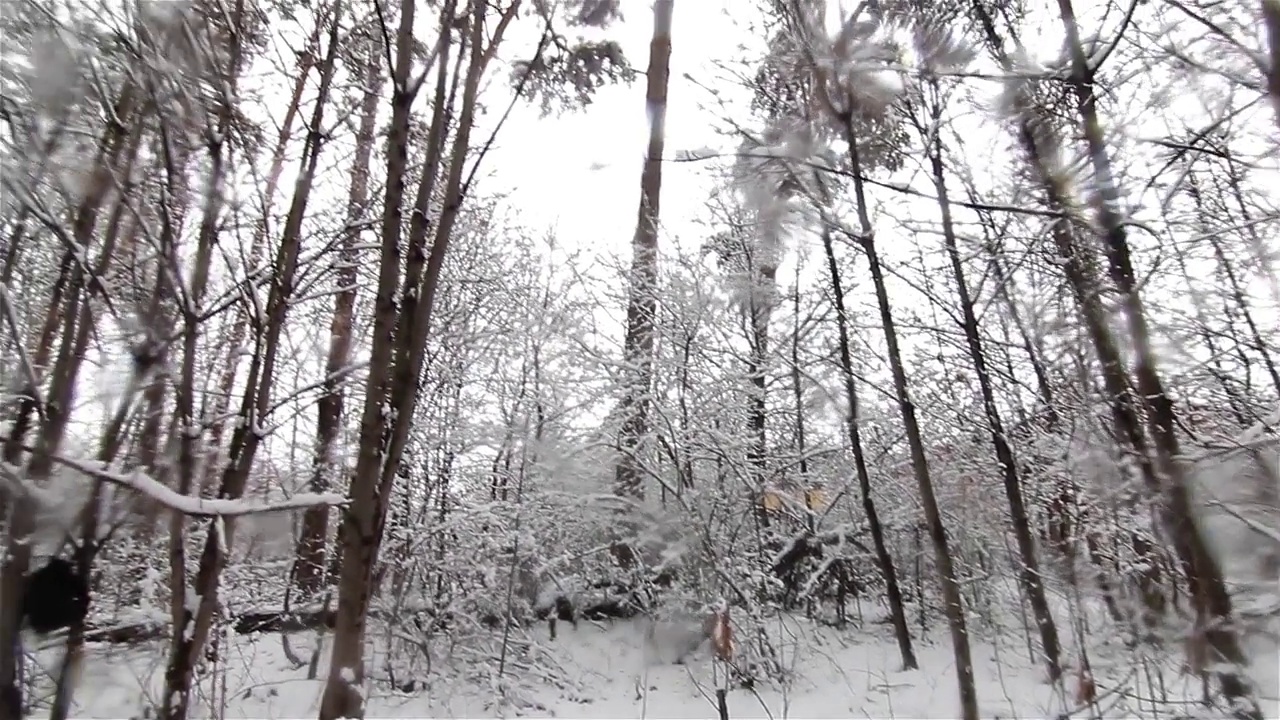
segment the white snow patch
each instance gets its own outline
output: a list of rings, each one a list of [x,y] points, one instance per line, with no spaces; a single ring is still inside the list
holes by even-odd
[[[370,717],[497,717],[518,714],[564,718],[714,716],[713,667],[705,646],[679,666],[652,655],[645,621],[599,625],[585,623],[550,642],[543,627],[527,638],[538,645],[538,661],[532,668],[508,667],[508,675],[496,678],[496,659],[474,658],[469,670],[438,665],[413,691],[399,692],[375,681],[366,704]],[[760,683],[754,691],[734,687],[728,691],[729,712],[735,718],[957,717],[954,665],[944,627],[937,625],[915,645],[921,669],[904,673],[886,622],[867,611],[864,624],[841,631],[799,619],[771,620],[770,625],[787,625],[778,647],[792,671],[787,687]],[[194,696],[208,698],[214,682],[226,683],[225,717],[314,717],[319,707],[327,658],[322,656],[319,680],[306,680],[306,669],[294,669],[283,654],[278,636],[234,637],[222,664],[203,678]],[[1073,709],[1069,693],[1045,683],[1043,668],[1028,659],[1022,636],[986,636],[973,642],[973,657],[983,718],[1053,717]],[[99,718],[135,716],[163,687],[164,643],[141,647],[91,645],[74,716]],[[1177,657],[1149,654],[1163,670],[1162,688],[1151,687],[1133,670],[1140,661],[1120,648],[1105,646],[1107,633],[1099,633],[1089,653],[1099,688],[1108,692],[1099,712],[1106,717],[1155,718],[1149,699],[1163,693],[1171,699],[1158,717],[1169,718],[1180,702],[1199,695],[1199,682],[1176,673]],[[1251,674],[1261,686],[1265,717],[1280,717],[1280,705],[1276,701],[1277,656],[1273,647],[1259,648]],[[193,703],[192,719],[211,717],[214,711],[201,703]],[[560,680],[551,681],[537,673],[555,667]],[[55,662],[59,648],[52,648],[41,663]],[[349,667],[342,676],[354,680]]]

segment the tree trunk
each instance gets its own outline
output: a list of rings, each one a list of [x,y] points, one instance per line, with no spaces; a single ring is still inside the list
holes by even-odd
[[[64,255],[68,294],[61,313],[51,305],[41,340],[53,348],[58,324],[62,327],[62,340],[51,371],[49,389],[43,397],[45,408],[33,454],[21,475],[28,480],[45,480],[52,468],[52,456],[58,451],[68,420],[83,352],[77,354],[73,345],[72,330],[82,304],[86,307],[90,299],[84,296],[89,272],[84,266],[85,257],[76,260]],[[36,505],[33,497],[25,495],[10,503],[8,547],[0,574],[0,711],[8,711],[11,717],[21,717],[22,689],[17,682],[20,657],[18,650],[22,620],[21,601],[31,555],[29,538],[35,527]],[[100,141],[90,191],[76,209],[70,235],[78,247],[90,248],[102,208],[111,188],[110,173],[119,169],[128,136],[133,135],[123,123],[134,120],[135,90],[128,85],[121,93],[114,109],[119,122],[109,124]],[[38,388],[30,387],[19,406],[4,447],[3,458],[6,463],[17,466],[22,456],[25,435],[36,412],[36,398],[41,397]]]
[[[1280,374],[1270,348],[1259,327],[1234,264],[1225,252],[1221,239],[1216,232],[1205,232],[1204,236],[1212,249],[1218,269],[1226,279],[1231,298],[1245,323],[1248,329],[1252,346],[1262,361],[1272,385],[1271,390],[1280,397]],[[1196,184],[1194,174],[1188,174],[1189,187],[1193,188],[1198,217],[1205,217],[1199,188]],[[1245,223],[1250,223],[1246,217]]]
[[[432,312],[451,235],[467,190],[461,181],[475,115],[480,79],[520,3],[509,4],[485,49],[487,3],[473,3],[464,46],[469,52],[462,97],[444,191],[444,202],[433,237],[429,237],[431,206],[442,161],[447,118],[452,116],[452,102],[446,102],[450,44],[456,3],[450,0],[442,3],[436,59],[439,64],[433,117],[427,136],[427,155],[404,246],[407,261],[402,285],[398,280],[410,110],[420,84],[409,76],[413,65],[415,1],[404,0],[396,40],[386,194],[383,208],[380,268],[373,341],[360,434],[360,447],[349,490],[351,503],[340,527],[342,562],[339,571],[338,602],[330,668],[321,702],[320,720],[363,717],[364,641],[369,602],[374,589],[373,571],[385,529],[386,515],[417,402]]]
[[[313,54],[318,51],[324,23],[318,18],[295,67],[296,79],[280,127],[262,191],[261,221],[255,229],[250,245],[245,272],[256,273],[262,260],[271,226],[274,204],[293,135],[294,123],[302,108],[302,97],[309,76],[318,59]],[[223,344],[226,356],[216,391],[212,394],[214,406],[205,416],[213,420],[209,427],[209,436],[206,443],[207,453],[204,459],[205,474],[201,482],[201,489],[210,488],[216,480],[222,457],[222,442],[226,426],[225,422],[234,392],[252,309],[239,305],[232,313],[230,336]],[[247,276],[241,281],[251,288],[260,282],[259,278]]]
[[[1122,356],[1109,327],[1097,275],[1097,257],[1075,237],[1073,226],[1064,218],[1051,225],[1050,233],[1078,313],[1099,362],[1104,392],[1111,410],[1113,439],[1121,452],[1127,451],[1136,464],[1142,482],[1149,492],[1158,495],[1159,483],[1142,427]],[[1049,125],[1028,115],[1034,111],[1025,106],[1019,113],[1018,139],[1048,197],[1049,205],[1060,212],[1072,207],[1061,171],[1050,164],[1053,156],[1045,153],[1057,147],[1057,139]],[[1126,528],[1131,548],[1143,561],[1138,581],[1146,626],[1154,626],[1167,611],[1167,603],[1161,588],[1161,563],[1148,539],[1141,530]],[[1009,59],[1003,53],[995,26],[982,4],[976,0],[973,6],[989,42],[1003,67],[1010,69]]]
[[[800,367],[801,324],[800,315],[801,306],[800,277],[803,263],[797,258],[792,298],[793,302],[793,322],[790,349],[790,368],[794,408],[796,414],[795,425],[795,447],[797,456],[798,470],[801,480],[807,488],[809,470],[808,465],[806,435],[804,392]],[[814,529],[810,522],[810,530]],[[811,511],[816,508],[809,507]]]
[[[1002,256],[1002,247],[995,238],[999,230],[985,216],[981,223],[983,234],[983,249],[988,261],[996,294],[1001,299],[1018,334],[1022,347],[1030,362],[1037,382],[1037,391],[1043,406],[1045,427],[1055,428],[1059,420],[1055,394],[1040,350],[1037,346],[1017,304],[1012,298],[1017,292],[1014,277],[1005,266]],[[970,201],[977,200],[970,188]]]
[[[55,676],[56,688],[50,716],[51,720],[66,720],[82,654],[84,623],[82,619],[70,626],[59,673]],[[88,578],[96,548],[97,524],[102,494],[101,481],[93,481],[89,501],[82,513],[81,544],[74,559],[80,576]],[[110,272],[122,232],[121,225],[125,215],[126,199],[117,196],[105,229],[95,266],[88,275],[93,278],[102,278]],[[105,465],[113,461],[121,447],[123,430],[137,385],[143,378],[136,375],[130,379],[129,389],[104,430],[98,460]],[[74,387],[77,370],[86,353],[95,325],[91,298],[86,296],[81,300],[74,326],[74,339],[70,356],[74,358],[67,381]],[[133,176],[143,133],[139,127],[132,133],[119,176],[127,179]],[[42,458],[49,460],[58,445],[51,442]],[[68,322],[64,339],[70,336],[72,326]],[[135,369],[144,367],[144,363],[136,362]],[[41,470],[39,477],[44,477],[46,470]],[[32,467],[38,465],[34,457]]]
[[[935,132],[933,147],[927,150],[941,214],[944,243],[950,262],[960,304],[968,351],[978,380],[984,410],[997,462],[1002,472],[1003,482],[1021,562],[1020,581],[1031,605],[1039,633],[1050,679],[1056,682],[1062,675],[1059,638],[1046,597],[1033,538],[1022,493],[1017,461],[1006,435],[993,390],[977,319],[957,244],[942,158],[941,135]],[[939,107],[933,119],[935,123],[941,119]]]
[[[1224,351],[1220,348],[1213,330],[1201,287],[1196,282],[1188,266],[1186,249],[1179,243],[1174,243],[1172,250],[1183,280],[1186,284],[1196,324],[1195,333],[1210,353],[1204,367],[1222,389],[1232,415],[1241,429],[1247,428],[1259,419],[1247,399],[1242,397],[1223,362]],[[1195,173],[1189,169],[1187,173],[1187,193],[1196,208],[1196,221],[1193,228],[1200,236],[1209,238],[1215,246],[1215,254],[1220,266],[1228,261],[1220,253],[1215,233],[1209,226],[1209,217],[1204,206]],[[1229,306],[1225,310],[1227,333],[1235,345],[1234,349],[1243,366],[1243,372],[1247,379],[1251,374],[1251,359],[1245,350],[1236,330],[1232,311]],[[1246,393],[1250,390],[1246,381]]]
[[[1263,20],[1267,38],[1269,67],[1266,72],[1266,88],[1276,115],[1276,123],[1280,128],[1280,0],[1261,0]]]
[[[219,498],[241,498],[264,436],[258,429],[269,421],[281,335],[294,294],[302,237],[302,226],[317,171],[323,140],[323,119],[334,74],[343,4],[338,0],[333,9],[327,50],[303,155],[303,168],[299,174],[271,274],[272,282],[266,305],[264,335],[250,364],[246,388],[217,493]],[[164,720],[182,720],[187,716],[191,700],[194,669],[214,626],[214,619],[220,604],[218,597],[220,576],[234,541],[234,520],[217,518],[209,522],[193,589],[194,596],[200,598],[195,608],[174,606],[178,616],[165,677],[160,717]],[[237,76],[242,51],[237,39],[228,59],[231,77]],[[184,588],[179,600],[185,596],[185,584],[177,580],[182,567],[171,568],[171,585]],[[243,0],[239,1],[232,17],[236,23],[244,21]],[[230,109],[226,109],[218,121],[226,123]],[[206,217],[210,231],[216,217]],[[210,197],[209,204],[218,204]]]
[[[1268,243],[1260,234],[1252,212],[1248,208],[1242,187],[1244,173],[1228,144],[1222,150],[1227,165],[1226,182],[1243,220],[1242,226],[1250,243],[1254,259],[1267,281],[1270,298],[1276,305],[1280,307],[1280,279],[1271,256],[1272,252]],[[1280,35],[1280,8],[1274,27]],[[1216,183],[1220,179],[1215,173],[1212,178]],[[1277,77],[1280,77],[1280,69],[1277,69]]]
[[[762,249],[760,244],[753,244],[749,271],[750,281],[748,310],[750,317],[750,355],[748,371],[751,384],[751,400],[748,410],[752,438],[747,455],[748,464],[751,468],[753,482],[757,492],[763,492],[768,478],[767,409],[767,370],[769,347],[769,327],[773,309],[773,297],[775,288],[776,260],[764,256],[767,251]]]
[[[344,380],[340,375],[349,363],[352,340],[354,306],[357,294],[358,243],[368,203],[369,174],[375,136],[378,104],[383,86],[381,42],[371,34],[364,76],[360,126],[356,138],[356,148],[336,282],[338,286],[330,330],[331,341],[326,365],[323,391],[318,402],[317,440],[309,490],[318,493],[327,491],[340,466],[334,454],[336,440],[341,429],[345,401]],[[329,517],[329,507],[317,506],[307,509],[303,514],[297,550],[297,562],[294,581],[301,596],[307,599],[321,588],[323,576]]]
[[[847,313],[844,300],[844,291],[830,230],[825,227],[821,233],[831,281],[838,333],[839,358],[844,381],[847,410],[845,421],[847,435],[854,460],[862,505],[872,537],[876,558],[886,585],[886,593],[891,613],[891,618],[904,670],[918,669],[918,662],[914,653],[903,600],[893,560],[884,538],[884,532],[872,494],[869,472],[862,443],[859,422],[859,400],[851,353]]]
[[[1072,83],[1098,191],[1092,198],[1107,253],[1109,276],[1121,294],[1134,355],[1137,390],[1148,409],[1148,424],[1154,443],[1156,465],[1163,487],[1165,523],[1186,571],[1199,632],[1215,656],[1213,667],[1222,691],[1235,716],[1244,720],[1261,720],[1262,713],[1248,681],[1246,660],[1234,624],[1231,598],[1218,563],[1197,525],[1177,436],[1175,412],[1158,373],[1143,301],[1137,286],[1125,226],[1115,211],[1119,195],[1096,110],[1092,71],[1082,48],[1071,0],[1057,0],[1072,58]]]
[[[641,178],[641,195],[634,235],[623,374],[626,379],[620,410],[619,456],[615,470],[615,492],[625,497],[644,498],[643,479],[639,468],[641,445],[648,432],[650,395],[653,378],[654,331],[657,298],[658,233],[670,56],[672,49],[671,35],[674,0],[656,0],[654,4],[654,22],[647,75],[646,105],[650,122],[648,146]]]
[[[918,488],[935,555],[956,664],[961,718],[965,720],[977,720],[979,714],[973,667],[961,590],[929,470],[927,455],[910,393],[883,271],[875,244],[873,227],[868,213],[857,139],[851,116],[846,115],[842,120],[852,168],[861,235],[858,239],[868,259],[887,347],[897,401],[910,451],[913,472]]]
[[[54,698],[50,712],[50,720],[67,720],[70,712],[75,686],[80,676],[86,633],[85,618],[79,618],[69,626],[62,659],[56,678]],[[146,358],[136,353],[133,374],[128,380],[127,391],[121,399],[101,438],[97,461],[105,468],[115,461],[125,442],[127,420],[136,394],[151,372],[154,363],[142,362]],[[99,550],[99,520],[102,511],[103,481],[93,480],[89,499],[81,513],[79,546],[75,550],[74,559],[79,577],[90,578],[93,564]],[[104,245],[98,269],[98,275],[105,273],[110,263],[113,240],[109,239]],[[89,310],[87,303],[82,311],[85,320],[82,333],[86,345],[88,340]],[[135,353],[151,352],[150,344],[135,348]]]

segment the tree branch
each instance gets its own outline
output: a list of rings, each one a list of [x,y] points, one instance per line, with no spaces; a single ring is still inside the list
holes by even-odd
[[[56,464],[78,471],[95,479],[138,492],[163,507],[190,517],[210,518],[215,517],[223,518],[295,510],[318,506],[345,506],[348,501],[344,496],[337,494],[300,493],[275,502],[253,502],[229,498],[208,499],[181,494],[162,484],[143,472],[136,470],[129,474],[115,473],[100,467],[99,463],[76,460],[55,455],[52,459]],[[41,496],[42,491],[22,478],[21,472],[12,465],[0,464],[0,481],[8,492],[17,495]],[[33,448],[25,447],[26,452],[32,452]]]

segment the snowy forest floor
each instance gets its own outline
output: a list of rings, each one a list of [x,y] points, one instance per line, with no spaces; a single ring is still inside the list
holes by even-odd
[[[440,663],[408,692],[396,692],[386,682],[374,684],[368,704],[369,717],[424,717],[703,718],[716,716],[712,662],[704,649],[683,665],[657,661],[647,648],[642,620],[599,624],[584,622],[576,629],[564,625],[553,643],[543,625],[530,632],[521,653],[508,652],[505,680],[497,680],[498,631],[489,647],[454,647],[452,663]],[[781,663],[790,669],[790,680],[754,689],[733,688],[727,698],[731,718],[956,718],[954,665],[944,626],[937,626],[916,646],[921,669],[904,673],[888,626],[878,621],[839,630],[798,619],[772,621],[780,638]],[[1109,633],[1099,632],[1090,640],[1089,657],[1097,679],[1098,703],[1092,710],[1074,706],[1075,672],[1063,690],[1046,682],[1044,668],[1030,662],[1024,638],[1015,635],[975,638],[973,649],[980,708],[986,718],[1124,717],[1129,718],[1208,718],[1217,714],[1199,704],[1200,682],[1179,673],[1180,656],[1124,650]],[[322,686],[286,660],[278,633],[234,637],[217,671],[204,675],[201,704],[192,710],[195,718],[315,718]],[[147,717],[140,710],[152,703],[161,686],[166,644],[146,645],[91,645],[82,671],[74,716],[87,718]],[[1273,645],[1255,649],[1251,675],[1264,696],[1265,717],[1280,717],[1280,660]],[[38,652],[37,675],[56,666],[60,648]],[[369,659],[370,675],[386,679],[385,656],[374,651]],[[305,649],[314,641],[310,634],[298,634],[292,646]]]

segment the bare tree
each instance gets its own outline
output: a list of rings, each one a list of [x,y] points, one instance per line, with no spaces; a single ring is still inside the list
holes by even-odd
[[[1116,191],[1092,95],[1093,69],[1085,59],[1069,1],[1059,3],[1071,56],[1071,79],[1092,167],[1100,192],[1095,195],[1095,207],[1111,279],[1125,306],[1128,330],[1135,347],[1134,393],[1100,302],[1101,285],[1095,268],[1094,252],[1075,236],[1067,219],[1056,221],[1053,231],[1055,244],[1101,364],[1119,438],[1134,450],[1147,488],[1161,503],[1161,519],[1179,557],[1189,583],[1199,631],[1219,660],[1214,671],[1236,717],[1261,719],[1261,713],[1241,669],[1245,662],[1232,624],[1231,603],[1218,566],[1197,525],[1180,457],[1172,407],[1156,369],[1144,307],[1136,290],[1127,243],[1115,209]],[[1058,149],[1050,125],[1038,116],[1023,87],[1015,89],[1014,109],[1021,144],[1054,208],[1072,209],[1062,171],[1050,159]],[[1149,444],[1139,420],[1134,394],[1143,398],[1154,443]],[[989,38],[995,38],[994,26],[984,7],[975,2],[974,11]]]
[[[303,169],[299,175],[272,269],[270,288],[264,310],[264,320],[251,362],[236,428],[231,437],[227,461],[222,470],[217,495],[221,498],[241,498],[264,436],[257,426],[267,421],[278,398],[273,394],[285,322],[295,296],[302,240],[302,226],[315,180],[322,147],[322,126],[336,68],[340,28],[345,10],[343,0],[337,0],[330,13],[326,54],[320,71],[319,88],[308,126],[308,135],[303,152]],[[195,608],[182,604],[180,612],[176,612],[174,638],[166,674],[161,716],[167,720],[181,720],[187,716],[191,696],[193,671],[211,633],[219,604],[219,580],[233,540],[233,521],[220,519],[210,523],[206,533],[193,590],[199,601]],[[185,598],[185,562],[171,567],[171,590],[174,598]],[[180,532],[171,535],[171,543],[177,544],[182,536]],[[243,19],[246,11],[242,6],[235,17]],[[232,28],[232,33],[238,34],[242,28]]]
[[[962,316],[962,322],[969,357],[976,374],[984,411],[997,463],[1000,469],[1022,567],[1019,578],[1033,611],[1050,679],[1056,682],[1062,675],[1058,634],[1047,600],[1019,476],[1018,463],[1008,439],[992,385],[992,379],[982,341],[974,302],[965,273],[959,248],[946,179],[941,129],[944,108],[941,90],[936,80],[926,83],[925,91],[929,107],[921,112],[924,117],[908,113],[924,144],[940,211],[945,250],[950,263]]]
[[[919,668],[913,648],[897,572],[885,539],[885,533],[873,497],[870,475],[860,427],[859,398],[852,357],[848,313],[846,307],[844,286],[835,252],[831,228],[823,228],[822,241],[830,276],[836,316],[839,359],[844,381],[844,392],[847,405],[845,423],[848,440],[853,456],[863,511],[866,516],[878,564],[886,585],[886,592],[896,639],[905,669]]]
[[[110,262],[111,249],[108,245],[91,266],[88,254],[99,218],[112,196],[113,177],[124,176],[138,148],[141,126],[136,117],[139,89],[127,80],[114,103],[115,117],[120,120],[101,131],[92,165],[89,189],[75,209],[69,233],[46,214],[43,222],[66,248],[60,275],[53,300],[40,335],[41,346],[49,349],[37,352],[34,360],[53,361],[51,368],[29,361],[25,391],[17,407],[2,454],[8,466],[18,466],[30,447],[21,475],[29,480],[45,481],[50,475],[70,417],[70,407],[90,330],[86,323],[93,297],[89,287],[97,269]],[[23,494],[3,508],[9,511],[8,546],[0,576],[0,705],[14,717],[21,716],[22,690],[17,682],[21,658],[18,652],[24,578],[30,565],[32,549],[29,540],[35,530],[36,504],[31,495]],[[35,442],[28,447],[26,437],[37,417]],[[34,373],[48,371],[47,390],[42,391],[43,380]],[[66,293],[60,306],[57,294]],[[27,202],[34,209],[34,197]]]
[[[471,181],[463,182],[482,76],[520,7],[518,0],[504,8],[490,40],[486,43],[487,3],[474,3],[465,23],[454,23],[455,2],[448,0],[441,6],[437,46],[432,55],[437,79],[424,168],[413,205],[406,239],[401,244],[410,108],[431,67],[415,78],[413,71],[415,1],[405,0],[400,9],[400,26],[395,33],[392,108],[373,339],[364,408],[360,424],[360,449],[350,486],[351,506],[340,527],[341,563],[332,661],[322,700],[320,718],[363,717],[364,637],[376,558],[383,537],[392,488],[397,476],[418,396],[432,311],[452,233]],[[460,107],[446,100],[454,26],[460,27],[458,67],[463,68]],[[431,205],[443,169],[443,208],[431,233]],[[457,122],[451,149],[445,157],[446,122],[456,112]],[[401,281],[400,252],[407,257]]]
[[[313,472],[309,483],[311,491],[324,493],[330,487],[336,467],[335,446],[343,419],[345,402],[344,377],[350,361],[360,253],[357,246],[365,221],[369,199],[369,170],[372,156],[379,98],[384,84],[380,42],[372,35],[364,41],[367,56],[361,82],[360,123],[356,139],[356,151],[340,248],[339,267],[335,281],[337,285],[330,328],[330,346],[325,368],[324,387],[318,405],[319,415]],[[293,581],[304,598],[320,590],[328,531],[328,513],[326,508],[314,508],[304,514],[297,547],[297,564]]]
[[[1157,368],[1147,314],[1136,280],[1126,230],[1117,212],[1119,193],[1096,108],[1094,89],[1094,69],[1085,56],[1071,0],[1058,1],[1071,61],[1070,83],[1074,89],[1097,191],[1092,198],[1111,280],[1119,292],[1135,353],[1133,373],[1137,392],[1146,406],[1155,455],[1170,536],[1183,563],[1196,615],[1196,627],[1216,656],[1214,665],[1226,667],[1216,672],[1224,694],[1238,718],[1262,718],[1261,711],[1243,672],[1247,662],[1233,624],[1232,602],[1219,564],[1198,528],[1180,448],[1174,407]]]
[[[865,186],[865,170],[860,148],[866,145],[860,125],[867,118],[876,118],[884,109],[873,97],[857,95],[848,84],[811,59],[811,66],[818,79],[817,100],[826,117],[846,143],[849,172],[852,176],[858,231],[846,233],[861,249],[868,262],[892,374],[896,404],[902,420],[910,455],[912,471],[923,508],[926,525],[933,548],[956,664],[961,718],[975,720],[979,715],[977,695],[963,599],[947,533],[936,496],[925,444],[910,391],[882,261],[876,243]],[[838,58],[855,52],[876,54],[874,41],[866,37],[855,16],[844,21],[845,31],[830,51]],[[807,40],[811,48],[818,34],[816,29],[810,29]],[[823,26],[810,14],[810,28]],[[806,18],[797,5],[797,17]],[[860,41],[866,47],[855,49]]]

